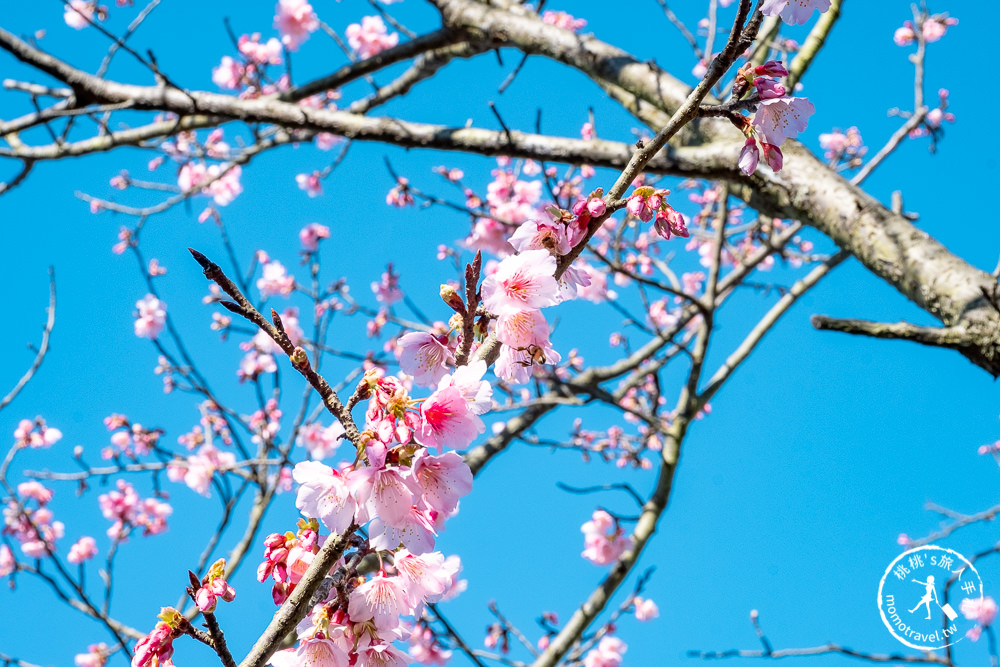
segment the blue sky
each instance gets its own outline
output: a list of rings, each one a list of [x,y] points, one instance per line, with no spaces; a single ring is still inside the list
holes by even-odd
[[[879,577],[898,552],[898,533],[919,537],[937,528],[940,519],[922,509],[927,500],[969,514],[995,504],[996,465],[975,449],[998,438],[996,382],[955,353],[812,330],[810,313],[931,324],[933,320],[850,259],[791,311],[714,401],[712,416],[695,424],[683,452],[669,508],[640,566],[657,568],[646,593],[659,604],[662,617],[646,625],[623,619],[618,633],[629,646],[625,664],[697,663],[683,655],[690,649],[758,648],[748,611],[757,609],[775,647],[812,646],[831,641],[878,652],[903,650],[881,624],[875,600]],[[111,189],[107,181],[125,167],[139,177],[152,154],[130,149],[73,161],[39,165],[27,183],[0,199],[0,242],[11,279],[0,285],[8,325],[0,328],[0,388],[12,385],[33,357],[24,344],[38,341],[47,297],[47,266],[55,269],[60,301],[52,350],[36,379],[0,417],[0,434],[12,432],[18,420],[41,415],[66,435],[55,449],[18,456],[19,468],[73,470],[72,447],[81,444],[92,462],[109,437],[101,419],[115,411],[164,430],[171,443],[199,418],[190,397],[162,394],[154,347],[132,335],[133,305],[146,291],[132,257],[111,254],[119,227],[135,221],[107,213],[93,216],[75,192],[145,204]],[[244,170],[244,194],[222,211],[241,259],[262,248],[290,267],[297,265],[297,230],[310,221],[330,225],[334,235],[323,250],[324,279],[348,278],[357,299],[374,306],[368,287],[392,260],[417,304],[441,318],[436,286],[454,274],[435,258],[436,246],[465,236],[467,220],[439,208],[397,211],[383,202],[392,183],[382,157],[423,190],[451,194],[431,166],[461,166],[480,192],[490,180],[491,159],[358,144],[324,184],[325,196],[310,200],[294,183],[294,174],[327,166],[334,156],[303,145],[266,154]],[[572,496],[555,487],[626,481],[645,493],[653,475],[580,460],[578,455],[515,447],[490,464],[438,543],[443,552],[461,554],[470,589],[444,608],[473,645],[480,644],[490,599],[533,640],[540,634],[533,621],[545,610],[566,618],[605,573],[581,558],[581,525],[597,506],[631,514],[630,500],[620,495]],[[931,6],[961,19],[942,41],[929,47],[928,92],[947,86],[956,120],[933,156],[924,140],[909,142],[868,180],[867,190],[884,202],[898,188],[921,227],[975,266],[992,271],[1000,251],[1000,235],[982,200],[997,177],[979,73],[967,65],[983,60],[993,13],[981,2]],[[506,52],[502,66],[491,56],[456,63],[379,113],[428,122],[498,127],[486,103],[493,99],[509,127],[533,130],[538,106],[547,132],[574,137],[593,106],[600,137],[630,142],[635,125],[581,76],[535,58],[502,96],[495,90],[519,59]],[[910,14],[909,2],[847,0],[843,18],[803,83],[817,109],[803,141],[818,152],[818,133],[856,125],[873,151],[899,126],[886,110],[912,104],[912,68],[891,34]],[[200,303],[208,287],[184,248],[222,257],[215,228],[195,220],[206,199],[150,219],[143,250],[169,268],[157,284],[192,353],[217,390],[243,412],[253,410],[253,392],[235,382],[238,337],[224,345],[208,327],[211,310]],[[115,608],[130,625],[149,629],[160,606],[173,604],[214,525],[217,503],[170,484],[176,510],[167,536],[132,539],[118,557]],[[160,66],[182,85],[214,91],[210,68],[232,51],[221,18],[230,16],[234,31],[272,33],[272,2],[203,3],[165,2],[134,38],[133,46],[154,49]],[[16,592],[0,591],[6,624],[0,651],[40,664],[66,664],[90,642],[108,640],[99,627],[58,604],[34,581],[22,575]],[[631,2],[612,14],[604,2],[546,6],[587,17],[596,36],[685,75],[695,62],[654,2]],[[10,9],[3,26],[17,35],[47,29],[41,46],[89,70],[97,68],[107,41],[64,26],[58,1]],[[606,337],[620,322],[610,309],[576,303],[562,314],[553,342],[563,351],[578,345],[594,361],[607,356]],[[239,601],[219,615],[235,652],[242,654],[272,610],[268,589],[252,581],[250,562],[236,582]],[[91,533],[106,547],[97,480],[81,499],[69,483],[56,485],[55,513],[69,526],[62,546]],[[774,298],[748,291],[723,311],[708,367],[722,360]],[[300,81],[344,62],[334,45],[318,32],[293,60]],[[315,2],[320,17],[339,31],[371,10],[366,2]],[[958,532],[943,544],[968,555],[996,543],[995,532],[985,525]],[[368,350],[361,320],[339,319],[329,333],[332,346]],[[608,428],[606,413],[566,413],[546,422],[541,435],[561,438],[575,416],[594,429]],[[409,0],[395,9],[413,30],[432,28],[437,20],[433,9]],[[266,532],[289,529],[296,517],[288,496],[268,514]],[[26,112],[23,95],[0,92],[0,116],[7,119]],[[120,54],[109,74],[146,83],[145,74]],[[180,644],[177,663],[208,660],[206,651]],[[958,657],[984,662],[985,644],[962,643]],[[137,11],[112,7],[110,29],[120,31]],[[996,562],[980,566],[987,594],[996,594]],[[708,3],[684,2],[674,8],[693,23]],[[4,77],[28,77],[10,57],[0,55]],[[678,267],[695,266],[678,243]],[[610,184],[614,175],[600,171],[594,185]],[[836,664],[847,660],[822,656],[812,664]],[[89,564],[87,581],[98,582],[97,564]],[[344,94],[363,94],[361,83]]]

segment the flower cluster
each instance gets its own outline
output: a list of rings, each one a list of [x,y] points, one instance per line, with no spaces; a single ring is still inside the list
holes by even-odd
[[[780,146],[786,139],[795,137],[806,128],[808,117],[815,112],[815,107],[807,98],[786,96],[786,88],[772,77],[787,76],[788,72],[781,62],[769,61],[758,67],[749,62],[741,69],[733,88],[734,97],[738,99],[752,90],[756,91],[760,101],[753,119],[748,121],[740,115],[743,131],[747,138],[739,158],[740,169],[749,176],[755,172],[762,152],[769,167],[774,171],[782,169],[783,157]]]
[[[16,498],[10,500],[3,510],[4,526],[1,534],[14,536],[25,556],[36,559],[44,558],[56,550],[55,542],[64,535],[64,523],[54,520],[52,511],[48,506],[54,492],[36,481],[18,483]],[[9,564],[0,564],[4,570],[14,567]],[[13,555],[8,553],[10,562],[13,563]]]
[[[62,433],[59,429],[48,427],[42,417],[36,417],[35,420],[21,419],[14,432],[15,448],[21,448],[45,449],[53,445],[62,438]]]
[[[115,490],[100,495],[98,499],[99,506],[104,517],[113,522],[106,532],[109,538],[119,541],[125,541],[134,528],[142,527],[145,536],[158,534],[168,530],[166,521],[174,509],[167,503],[152,497],[143,500],[131,485],[119,478]]]
[[[175,609],[166,606],[158,616],[160,620],[149,634],[138,641],[135,647],[130,667],[172,667],[173,640],[180,636],[190,624],[182,614]]]
[[[624,531],[618,524],[617,520],[608,513],[602,510],[597,510],[592,514],[592,519],[581,526],[581,530],[585,537],[585,549],[582,553],[583,557],[596,565],[606,565],[616,561],[623,552],[632,546],[631,538],[625,536]]]
[[[251,35],[244,34],[239,37],[237,46],[240,56],[238,60],[228,56],[223,56],[219,65],[212,72],[212,80],[218,87],[229,90],[240,90],[240,99],[249,99],[272,93],[287,87],[287,82],[280,76],[276,85],[269,80],[266,69],[273,65],[281,65],[283,61],[282,43],[273,37],[264,42],[258,32]]]
[[[368,59],[384,50],[396,46],[399,40],[399,33],[389,33],[381,16],[374,15],[362,17],[360,24],[354,23],[348,25],[345,31],[350,46],[354,51],[359,59]]]
[[[137,423],[131,423],[125,415],[113,414],[104,419],[104,423],[107,429],[113,433],[110,437],[111,446],[101,449],[101,458],[109,460],[122,455],[134,460],[141,456],[148,454],[156,447],[163,433],[162,429],[148,429]]]
[[[273,26],[281,33],[281,42],[291,51],[296,51],[301,44],[308,39],[309,35],[319,28],[319,21],[311,5],[305,0],[279,0]]]
[[[626,207],[629,213],[647,223],[655,217],[654,228],[664,239],[668,240],[674,235],[684,238],[689,238],[689,233],[683,215],[678,212],[667,203],[666,198],[671,192],[666,189],[657,189],[650,186],[640,186],[635,189],[628,199]]]
[[[623,655],[627,649],[627,645],[620,639],[613,636],[607,635],[602,638],[596,647],[588,652],[583,661],[584,667],[620,667],[623,659]]]
[[[894,43],[899,46],[904,46],[916,42],[918,38],[918,30],[924,42],[930,43],[940,40],[946,33],[948,28],[958,24],[958,19],[950,17],[946,14],[937,14],[925,18],[919,23],[919,28],[915,28],[913,22],[908,20],[904,22],[904,25],[896,30],[893,36]]]
[[[219,599],[231,603],[235,598],[235,591],[225,578],[225,571],[226,563],[225,559],[218,559],[209,569],[208,573],[202,579],[198,588],[193,591],[193,597],[197,606],[200,611],[208,613],[214,612]]]
[[[167,464],[167,476],[171,481],[184,483],[195,492],[206,497],[211,495],[209,491],[213,477],[220,468],[224,470],[231,467],[235,464],[236,459],[233,453],[219,450],[210,443],[206,443],[200,447],[196,453],[184,458],[178,458],[171,461]]]

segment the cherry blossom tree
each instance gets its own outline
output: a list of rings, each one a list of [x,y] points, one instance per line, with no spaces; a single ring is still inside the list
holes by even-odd
[[[14,433],[0,470],[5,506],[0,572],[19,596],[28,580],[94,623],[95,644],[75,649],[77,665],[165,665],[216,660],[227,666],[447,664],[614,667],[628,660],[620,626],[657,619],[667,602],[648,596],[650,544],[684,475],[680,460],[716,397],[793,306],[850,257],[941,323],[937,326],[812,316],[814,328],[940,347],[995,377],[1000,375],[1000,267],[991,274],[960,258],[918,227],[898,196],[887,207],[861,186],[908,141],[938,146],[952,117],[946,89],[928,96],[924,62],[957,21],[922,6],[885,31],[913,63],[913,98],[894,132],[869,152],[857,127],[820,134],[820,156],[799,140],[823,102],[820,87],[801,88],[827,41],[837,39],[843,0],[708,0],[706,16],[692,29],[663,1],[649,6],[688,44],[698,63],[692,74],[640,59],[600,38],[599,19],[508,0],[433,0],[417,9],[371,0],[369,16],[302,0],[279,0],[270,23],[226,22],[231,49],[201,61],[214,89],[193,86],[161,56],[155,30],[159,0],[140,6],[72,0],[29,35],[0,28],[11,110],[2,111],[0,155],[7,169],[0,195],[31,186],[53,161],[91,162],[104,152],[124,157],[103,191],[80,192],[92,217],[113,217],[119,229],[111,252],[136,258],[143,290],[129,298],[135,336],[144,339],[165,393],[199,414],[188,432],[175,433],[130,414],[102,416],[109,440],[57,458],[68,427],[14,413],[25,385],[39,382],[57,317],[54,276],[43,335],[30,366],[0,405]],[[461,554],[445,554],[438,541],[488,468],[517,445],[566,450],[600,468],[604,483],[565,488],[581,506],[582,558],[603,570],[599,583],[562,619],[538,601],[538,629],[524,628],[493,604],[485,638],[449,618],[447,601],[463,592]],[[493,101],[454,98],[491,113],[491,127],[418,122],[417,90],[461,60],[505,61],[497,95],[514,85],[530,59],[545,59],[593,84],[579,95],[607,97],[640,126],[635,135],[613,130],[596,111],[576,122],[578,138],[511,127]],[[384,202],[416,220],[424,209],[464,220],[463,239],[443,238],[424,280],[407,283],[394,264],[408,252],[387,234],[338,255],[372,255],[387,268],[368,289],[336,276],[337,225],[364,226],[368,211],[349,210],[351,195],[331,186],[350,148],[365,143],[443,153],[432,180],[393,159]],[[272,223],[299,246],[297,257],[262,248],[243,254],[240,239],[253,234],[230,212],[235,202],[268,199],[247,177],[289,147],[313,146],[324,157],[272,175],[337,208],[329,221]],[[185,526],[169,494],[185,487],[222,505],[208,545],[182,544],[170,558],[179,601],[142,599],[160,614],[118,615],[119,597],[144,595],[141,579],[116,567],[118,554]],[[169,272],[205,276],[208,296],[189,292],[187,301],[210,310],[209,330],[178,318],[153,229],[160,217],[183,209],[214,233],[210,248],[191,240],[190,262]],[[761,650],[695,650],[697,658],[838,653],[871,660],[959,664],[952,651],[897,656],[830,645],[775,650],[752,613]],[[107,521],[106,536],[82,535],[53,511],[53,498],[74,485]],[[103,42],[103,60],[93,73],[42,29],[59,22]],[[997,665],[992,597],[952,600]],[[942,540],[960,528],[992,519],[997,510],[962,516],[939,507],[948,523],[923,538],[898,537],[905,549]],[[220,338],[239,355],[227,376],[191,345],[196,338]],[[735,340],[721,325],[730,303],[753,302]],[[602,337],[578,341],[560,323],[583,316]],[[51,463],[41,472],[21,463],[30,450],[50,450]],[[603,500],[616,491],[628,496],[632,511],[611,511]],[[561,101],[537,90],[529,105],[558,112]],[[565,413],[574,421],[558,433],[545,424]],[[254,609],[248,599],[268,602],[269,614],[230,610]],[[8,655],[6,664],[31,665],[31,656]],[[331,44],[347,64],[330,66]],[[1000,444],[980,448],[1000,462]],[[128,17],[126,30],[111,29],[115,17]],[[226,640],[252,633],[252,646]],[[538,582],[517,583],[530,597]],[[353,188],[373,188],[363,173]],[[411,31],[403,15],[425,27]]]

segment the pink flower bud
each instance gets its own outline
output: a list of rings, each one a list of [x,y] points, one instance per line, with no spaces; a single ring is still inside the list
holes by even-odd
[[[753,138],[748,138],[746,141],[740,154],[738,164],[740,169],[747,175],[752,175],[756,170],[759,160],[759,150]]]
[[[753,83],[762,99],[776,99],[784,96],[786,92],[785,87],[773,80],[762,77],[757,77]]]
[[[601,198],[592,198],[587,203],[587,209],[592,216],[598,217],[604,215],[606,211],[606,205]]]
[[[775,172],[780,171],[783,164],[783,155],[779,147],[775,145],[767,143],[763,143],[765,160],[770,168]]]
[[[789,72],[780,61],[768,61],[763,64],[754,68],[754,74],[774,77],[781,76],[788,76]]]

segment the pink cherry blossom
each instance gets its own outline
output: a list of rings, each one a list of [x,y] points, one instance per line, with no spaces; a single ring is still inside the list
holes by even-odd
[[[484,432],[485,426],[481,419],[470,410],[468,403],[460,391],[452,386],[436,391],[422,403],[420,408],[421,420],[420,428],[416,435],[418,442],[426,446],[440,449],[444,447],[459,449],[467,447],[479,434]]]
[[[226,563],[225,559],[219,559],[213,563],[206,575],[201,581],[201,586],[195,591],[195,602],[201,612],[214,612],[219,598],[229,603],[235,599],[236,593],[225,577],[225,571]]]
[[[359,58],[363,60],[371,57],[386,49],[396,46],[399,40],[399,33],[393,33],[389,34],[381,16],[376,15],[363,17],[360,24],[354,23],[348,25],[345,31],[349,44]]]
[[[962,600],[959,606],[962,614],[969,620],[973,620],[983,627],[988,626],[992,623],[998,612],[998,606],[992,597],[987,596],[980,599],[975,599],[967,598]]]
[[[403,298],[403,293],[399,288],[399,275],[393,272],[393,265],[389,263],[386,271],[382,274],[379,282],[371,282],[371,288],[377,301],[387,306],[394,304]]]
[[[339,421],[334,421],[330,426],[325,427],[317,421],[303,426],[300,430],[295,443],[305,447],[313,461],[332,457],[340,445],[345,431]]]
[[[739,156],[738,165],[741,171],[747,175],[752,175],[756,170],[759,160],[759,151],[756,140],[752,137],[748,137],[746,140]]]
[[[300,189],[305,190],[309,197],[313,198],[322,194],[321,174],[317,171],[310,173],[301,173],[296,175],[295,179]]]
[[[552,248],[558,255],[566,255],[572,247],[564,224],[554,222],[529,220],[520,225],[510,237],[509,242],[517,251],[522,252],[530,250],[547,249]]]
[[[101,643],[89,645],[86,653],[78,654],[74,657],[74,662],[77,667],[104,667],[110,657],[111,653],[106,643]]]
[[[598,510],[593,513],[592,520],[584,523],[581,529],[585,537],[585,549],[582,554],[584,558],[597,565],[606,565],[615,561],[626,549],[631,547],[631,539],[625,536],[623,529],[619,527],[611,515],[602,510]]]
[[[97,8],[96,2],[89,0],[72,0],[65,6],[64,16],[64,20],[67,25],[75,29],[80,30],[90,25],[90,21],[96,20],[94,15]]]
[[[5,577],[11,574],[15,571],[17,564],[12,550],[5,544],[0,544],[0,578]]]
[[[171,658],[173,651],[172,642],[174,638],[174,629],[164,621],[160,621],[148,635],[139,640],[134,649],[131,667],[155,667],[159,665],[167,666],[172,665]]]
[[[282,650],[275,653],[267,664],[277,667],[300,667],[311,666],[336,667],[348,667],[348,656],[345,650],[330,639],[321,637],[314,637],[301,640],[298,647]]]
[[[437,601],[451,586],[452,574],[445,565],[445,560],[441,552],[434,552],[416,555],[404,548],[399,550],[394,556],[394,564],[400,576],[405,583],[405,588],[410,598],[411,607],[417,608],[421,601]]]
[[[212,181],[202,193],[211,195],[215,203],[220,206],[225,206],[232,202],[244,190],[240,181],[242,169],[238,164],[225,165],[213,164],[206,169],[206,179]]]
[[[422,500],[432,509],[446,516],[451,514],[457,509],[459,499],[471,492],[473,479],[471,471],[460,455],[451,451],[436,456],[428,454],[427,450],[420,450],[414,459],[412,475],[422,493]]]
[[[416,662],[426,665],[437,665],[444,666],[449,662],[453,652],[437,644],[435,633],[427,626],[417,624],[411,632],[408,641],[408,653]]]
[[[275,295],[288,296],[294,290],[295,282],[294,278],[288,275],[286,269],[280,262],[273,260],[265,263],[262,268],[261,275],[256,284],[262,298],[266,298]]]
[[[260,33],[255,33],[251,35],[241,35],[238,41],[238,48],[241,54],[250,60],[261,65],[279,65],[283,63],[281,42],[273,37],[262,43]]]
[[[753,71],[755,75],[762,76],[778,77],[787,76],[789,73],[782,62],[773,60],[765,62],[761,65],[754,67]]]
[[[212,81],[220,88],[229,90],[233,90],[239,88],[245,72],[243,65],[229,56],[223,56],[219,66],[213,68],[212,75]]]
[[[454,354],[438,337],[426,332],[411,332],[399,338],[397,356],[402,371],[412,376],[414,382],[421,386],[434,386],[448,373],[450,367],[454,362]]]
[[[410,508],[414,502],[413,492],[407,482],[409,468],[395,468],[381,467],[379,458],[371,461],[372,466],[355,471],[351,476],[350,487],[355,494],[359,507],[363,509],[367,518],[379,517],[389,525],[400,527],[407,521]],[[369,459],[375,458],[374,450],[370,444]]]
[[[938,41],[945,35],[948,28],[958,24],[958,19],[944,15],[935,15],[924,21],[922,25],[922,32],[925,42],[929,43]]]
[[[905,46],[916,41],[917,38],[911,21],[905,21],[903,26],[897,29],[894,33],[893,40],[896,45],[901,46]]]
[[[426,554],[434,549],[436,533],[433,524],[432,512],[412,505],[401,523],[397,526],[391,525],[380,517],[374,517],[369,525],[370,544],[372,548],[380,551],[393,550],[402,545],[414,554]]]
[[[84,536],[71,546],[67,559],[70,563],[79,564],[91,559],[98,553],[96,541],[93,537]]]
[[[787,138],[794,138],[807,127],[808,119],[815,111],[815,107],[807,98],[797,97],[787,98],[769,99],[762,101],[751,123],[763,142],[779,146]]]
[[[407,655],[391,644],[381,643],[370,645],[365,649],[358,652],[358,660],[355,667],[407,667],[408,663]]]
[[[35,449],[43,449],[52,446],[62,438],[62,433],[59,429],[48,427],[42,417],[37,417],[34,421],[25,419],[21,420],[14,432],[15,447],[27,447]]]
[[[553,305],[558,302],[558,285],[553,275],[556,268],[556,259],[546,250],[529,250],[502,260],[494,273],[486,278],[482,285],[483,303],[489,310],[498,315],[509,314],[529,309],[537,309]]]
[[[635,616],[638,621],[648,621],[658,617],[659,613],[658,607],[653,600],[636,596],[633,601],[635,612]]]
[[[357,508],[357,503],[348,486],[344,475],[328,466],[316,461],[307,461],[296,464],[293,470],[293,478],[300,486],[296,500],[296,507],[306,516],[319,519],[332,531],[339,534],[345,531],[353,522]]]
[[[310,34],[319,28],[319,21],[311,5],[305,0],[279,0],[274,21],[274,27],[280,32],[282,43],[291,51],[296,51],[301,44],[308,39]]]
[[[444,376],[438,384],[438,389],[444,389],[452,386],[458,389],[469,404],[469,408],[472,413],[478,415],[484,414],[492,409],[492,387],[490,383],[482,379],[487,369],[485,361],[481,360],[476,360],[467,365],[456,368],[452,374]]]
[[[299,238],[303,251],[308,252],[317,252],[319,240],[330,238],[330,230],[327,226],[316,223],[309,223],[299,231]]]
[[[379,572],[376,576],[357,587],[351,594],[349,599],[348,612],[352,621],[359,622],[372,619],[377,630],[384,633],[398,627],[400,615],[408,615],[412,611],[402,579],[398,577],[387,577],[384,572]]]
[[[620,639],[613,636],[603,636],[597,647],[588,652],[583,661],[584,667],[619,667],[622,662],[622,654],[626,652],[628,646]]]
[[[184,460],[175,461],[168,464],[168,478],[172,481],[183,481],[189,488],[203,496],[209,497],[211,484],[213,477],[218,470],[230,467],[235,464],[235,457],[233,453],[219,450],[210,443],[206,443],[200,447],[197,453],[188,457]]]
[[[814,9],[822,13],[827,11],[830,6],[830,0],[764,0],[760,7],[761,12],[767,16],[774,16],[779,15],[784,22],[793,25],[803,24],[811,18]]]
[[[148,294],[135,304],[138,314],[134,324],[135,336],[155,340],[164,327],[166,319],[166,305],[152,294]]]
[[[543,22],[576,32],[586,26],[587,22],[585,19],[578,19],[563,11],[559,11],[545,10],[542,15]]]

